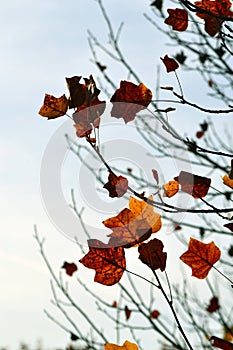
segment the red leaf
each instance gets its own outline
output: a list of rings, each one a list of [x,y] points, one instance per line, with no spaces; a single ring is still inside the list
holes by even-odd
[[[74,263],[69,263],[65,261],[62,267],[63,268],[66,270],[66,274],[70,276],[72,276],[75,271],[77,271],[77,265]]]
[[[150,317],[150,318],[155,319],[157,319],[159,317],[160,313],[158,310],[155,310],[151,312]]]
[[[184,31],[187,29],[188,25],[188,13],[185,9],[181,9],[175,8],[177,9],[168,9],[167,11],[169,15],[169,17],[165,19],[165,23],[172,26],[172,29],[178,31]]]
[[[127,192],[128,188],[128,181],[125,177],[121,176],[118,176],[118,177],[112,173],[109,173],[108,180],[109,180],[103,187],[107,189],[109,192],[109,196],[113,198],[114,197],[121,197]]]
[[[196,133],[196,137],[200,139],[201,138],[204,136],[204,132],[203,131],[199,131]]]
[[[208,306],[206,309],[206,311],[209,311],[207,312],[212,313],[219,309],[220,307],[218,298],[214,296],[215,297],[212,297]]]
[[[225,350],[233,350],[233,344],[227,341],[214,336],[213,335],[210,339],[212,345],[220,349]]]
[[[135,119],[136,114],[142,110],[150,104],[152,97],[152,92],[142,83],[136,85],[131,82],[125,81],[121,81],[120,88],[116,90],[114,94],[111,98],[110,102],[114,102],[113,107],[111,112],[111,116],[118,118],[123,118],[126,123]],[[122,103],[115,103],[120,102]]]
[[[115,300],[112,304],[112,307],[116,308],[117,306],[117,302]]]
[[[211,183],[211,179],[190,173],[189,172],[181,171],[178,177],[174,177],[174,180],[178,181],[181,186],[181,190],[184,192],[188,193],[194,197],[195,198],[201,198],[205,197],[209,189]]]
[[[125,307],[125,313],[126,319],[127,321],[130,317],[132,311],[126,306]]]
[[[213,242],[206,244],[191,237],[189,243],[188,249],[185,253],[180,256],[180,259],[186,264],[192,268],[192,275],[199,279],[203,279],[206,278],[209,272],[215,263],[220,259],[221,253],[220,249]]]
[[[142,243],[138,248],[139,255],[139,259],[145,264],[153,270],[159,269],[164,272],[166,265],[167,253],[163,252],[163,246],[164,248],[162,241],[161,241],[157,239],[153,239],[147,243]]]
[[[179,68],[179,64],[172,58],[168,57],[168,55],[165,55],[163,59],[162,57],[161,59],[163,62],[165,66],[168,73],[174,71]]]
[[[89,247],[89,251],[80,261],[85,267],[96,270],[94,281],[102,284],[110,286],[118,283],[122,276],[126,267],[126,263],[125,259],[124,248],[120,247],[111,247],[98,240],[94,239],[90,239],[88,242]]]
[[[205,23],[205,29],[207,33],[211,36],[215,36],[220,30],[223,22],[224,21],[218,17],[225,16],[232,17],[233,13],[230,9],[231,7],[231,2],[228,0],[200,0],[202,1],[198,1],[194,2],[195,5],[201,9],[209,12],[211,13],[201,13],[197,12],[196,15],[201,18],[204,19]]]
[[[157,170],[153,169],[152,168],[152,173],[155,180],[158,185],[159,182],[159,178]]]

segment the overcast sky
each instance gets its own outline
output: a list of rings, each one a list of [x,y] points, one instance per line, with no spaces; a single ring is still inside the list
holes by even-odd
[[[46,239],[46,247],[53,266],[58,270],[64,260],[77,260],[77,249],[74,244],[56,230],[46,213],[42,203],[39,184],[41,161],[47,145],[49,141],[64,120],[57,120],[48,122],[37,114],[43,101],[44,93],[50,93],[59,96],[66,92],[65,77],[76,75],[89,76],[92,72],[95,77],[99,74],[90,59],[90,52],[87,41],[87,28],[91,30],[107,43],[106,27],[95,0],[8,0],[1,3],[0,22],[0,44],[1,60],[0,68],[1,106],[0,150],[1,168],[1,210],[0,253],[0,281],[1,285],[0,310],[0,344],[15,349],[20,340],[33,344],[40,337],[46,346],[64,346],[68,340],[67,334],[60,330],[44,316],[43,309],[50,308],[49,274],[39,254],[37,245],[33,237],[33,225],[37,223],[39,231]],[[137,70],[143,74],[145,84],[152,88],[155,83],[156,67],[160,61],[159,57],[165,54],[162,39],[155,35],[150,25],[143,17],[143,12],[150,13],[149,1],[133,0],[112,0],[105,3],[116,29],[123,20],[125,25],[122,37],[122,44],[127,56],[134,64]],[[126,76],[120,76],[122,69],[115,67],[114,75],[117,86],[122,78],[126,80]],[[141,52],[142,42],[144,46]]]

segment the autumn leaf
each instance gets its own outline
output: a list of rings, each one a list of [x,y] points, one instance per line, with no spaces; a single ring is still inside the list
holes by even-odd
[[[223,326],[224,334],[224,340],[231,342],[233,342],[233,325],[230,326],[230,327],[226,325],[227,326]]]
[[[38,112],[41,116],[46,117],[49,119],[53,119],[57,118],[66,114],[68,107],[68,101],[64,93],[60,98],[57,98],[51,95],[47,94],[45,94],[44,102],[43,105]]]
[[[113,198],[114,197],[121,197],[127,192],[128,188],[128,181],[125,177],[121,176],[117,176],[112,173],[109,173],[108,180],[109,180],[103,187],[107,189],[109,192],[109,196]]]
[[[155,180],[158,185],[159,182],[159,178],[157,170],[153,169],[152,168],[152,173]]]
[[[131,311],[132,312],[127,306],[126,304],[124,311],[125,311],[126,320],[130,320],[129,319],[131,315]]]
[[[181,190],[184,192],[188,193],[194,197],[195,198],[201,198],[205,197],[208,192],[211,183],[211,179],[190,173],[189,172],[181,171],[179,175],[176,177],[174,177],[174,180],[178,181],[181,186]]]
[[[75,271],[77,271],[77,265],[74,263],[69,263],[65,261],[62,267],[63,268],[65,269],[67,275],[72,276]]]
[[[168,57],[168,55],[165,55],[163,59],[162,56],[160,59],[162,60],[165,66],[168,73],[171,72],[172,72],[179,68],[179,64],[172,58]]]
[[[153,310],[150,314],[150,318],[155,319],[157,319],[159,317],[160,313],[158,310]]]
[[[123,247],[111,247],[98,240],[94,239],[88,240],[89,251],[80,261],[85,267],[96,270],[94,281],[100,283],[104,285],[110,286],[118,283],[122,276],[126,267],[126,263],[124,251]]]
[[[96,62],[96,64],[102,73],[105,69],[106,70],[107,67],[106,66],[101,64],[100,62]]]
[[[228,0],[200,0],[202,1],[198,1],[194,2],[195,5],[202,10],[208,11],[210,13],[203,13],[196,11],[196,15],[204,20],[205,24],[205,30],[210,36],[214,36],[220,31],[223,21],[220,17],[222,16],[231,17],[232,17],[233,13],[230,9],[231,7],[231,2]]]
[[[116,308],[117,306],[117,301],[113,301],[112,306],[112,307]]]
[[[142,83],[135,85],[134,83],[126,81],[121,81],[120,88],[116,90],[112,97],[111,96],[110,102],[113,102],[113,106],[111,112],[111,116],[117,118],[123,118],[126,124],[127,123],[135,119],[136,114],[142,110],[150,104],[152,97],[152,92]]]
[[[105,350],[139,350],[137,345],[134,343],[132,343],[126,340],[122,346],[119,346],[115,344],[109,343],[105,344],[104,349]]]
[[[215,336],[212,336],[210,339],[211,343],[213,346],[223,350],[233,350],[233,344],[223,339],[219,338]]]
[[[76,341],[81,338],[78,337],[78,336],[73,333],[70,333],[70,340],[72,341]]]
[[[163,197],[169,197],[169,198],[175,195],[179,190],[179,184],[178,182],[174,180],[175,181],[170,181],[167,183],[163,185],[164,192]]]
[[[165,19],[164,23],[172,26],[172,29],[178,31],[184,31],[187,29],[188,25],[188,13],[185,9],[181,9],[177,8],[175,9],[168,9],[167,11],[169,15],[170,16]]]
[[[233,189],[233,179],[229,179],[231,178],[227,175],[224,175],[222,178],[224,185],[225,185]]]
[[[206,309],[206,311],[209,311],[207,312],[212,313],[218,310],[220,307],[218,298],[214,296],[215,297],[212,297],[208,306]]]
[[[227,228],[232,232],[233,232],[233,222],[229,223],[224,225],[223,226]]]
[[[228,250],[228,255],[231,257],[233,257],[233,245],[231,245]]]
[[[213,242],[206,244],[191,237],[189,243],[188,250],[180,256],[180,259],[186,264],[192,268],[192,275],[199,279],[203,279],[206,278],[209,272],[215,263],[220,259],[221,253],[220,249]]]
[[[163,246],[164,248],[162,241],[161,241],[157,239],[152,239],[154,240],[151,240],[147,243],[142,243],[138,248],[139,255],[139,259],[145,264],[153,270],[160,269],[161,271],[165,271],[166,265],[167,253],[163,252]]]
[[[203,137],[204,136],[204,132],[203,131],[200,131],[196,132],[196,137],[199,139]]]
[[[136,199],[137,198],[130,197],[129,205],[129,209],[127,208],[123,209],[117,216],[106,219],[103,223],[106,227],[111,228],[113,232],[108,236],[110,237],[109,244],[114,246],[119,245],[128,248],[140,243],[149,238],[152,233],[159,231],[162,225],[161,220],[161,216],[154,212],[154,208],[150,205],[144,201]],[[148,199],[152,199],[151,195]]]

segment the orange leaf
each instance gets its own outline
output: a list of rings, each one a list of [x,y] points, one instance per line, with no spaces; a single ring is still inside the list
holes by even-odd
[[[179,64],[172,58],[168,57],[168,55],[165,55],[164,58],[160,58],[163,62],[165,66],[168,73],[174,71],[179,68]]]
[[[123,118],[126,123],[135,119],[136,114],[142,110],[150,104],[152,97],[152,92],[142,83],[135,85],[134,83],[126,81],[121,81],[120,88],[116,90],[114,94],[111,98],[110,102],[114,102],[113,107],[111,112],[111,116],[118,118]],[[122,103],[115,103],[120,102]]]
[[[164,191],[163,197],[169,197],[169,198],[173,196],[178,192],[179,188],[179,184],[178,182],[174,180],[175,181],[170,181],[166,184],[163,185]]]
[[[209,272],[215,263],[220,259],[221,253],[220,249],[213,242],[206,244],[191,237],[189,243],[188,249],[185,253],[180,256],[180,259],[186,264],[192,268],[192,276],[195,276],[197,278],[202,279],[206,278]]]
[[[193,174],[188,172],[182,171],[181,171],[178,177],[175,177],[174,180],[178,181],[181,186],[181,190],[184,192],[188,193],[194,197],[195,198],[201,198],[205,197],[209,189],[211,183],[211,179]]]
[[[195,5],[202,10],[208,11],[210,13],[201,13],[197,12],[196,15],[201,18],[204,19],[205,23],[205,29],[207,33],[211,36],[215,36],[220,30],[223,22],[223,20],[215,16],[225,16],[232,17],[233,13],[230,9],[231,7],[231,2],[228,0],[200,0],[202,1],[198,1],[194,2]]]
[[[169,17],[165,19],[165,23],[172,26],[172,29],[178,31],[184,31],[187,29],[188,25],[188,13],[185,9],[181,9],[175,8],[177,9],[168,9],[167,11],[169,15]]]
[[[126,340],[122,346],[119,346],[115,344],[110,343],[106,344],[105,345],[104,350],[139,350],[137,345]]]
[[[153,239],[147,243],[142,243],[138,248],[139,255],[139,259],[145,264],[153,270],[159,269],[163,272],[165,270],[166,266],[167,253],[163,252],[163,246],[164,248],[162,241],[161,241],[157,239]]]
[[[114,246],[119,245],[128,248],[140,243],[149,238],[151,234],[156,232],[160,230],[162,224],[160,215],[154,212],[154,207],[145,202],[132,197],[130,197],[129,206],[130,209],[126,208],[124,209],[116,216],[103,221],[103,224],[107,227],[112,229],[114,231],[109,235],[110,237],[109,244]],[[148,198],[152,199],[152,196]]]
[[[233,344],[223,339],[213,336],[210,339],[212,345],[220,349],[225,350],[233,350]]]
[[[62,267],[63,268],[66,270],[66,274],[70,276],[72,276],[75,271],[77,271],[77,265],[74,263],[69,263],[65,261]]]
[[[89,247],[89,251],[80,261],[85,267],[96,270],[94,281],[102,284],[110,286],[118,283],[122,276],[126,267],[126,263],[124,251],[123,247],[111,247],[98,240],[94,239],[90,239],[88,242]]]
[[[109,196],[113,198],[114,197],[121,197],[127,192],[128,188],[128,181],[125,177],[121,176],[118,176],[118,177],[112,173],[109,173],[108,180],[109,180],[103,187],[107,189],[109,192]]]
[[[218,298],[214,296],[215,297],[212,297],[208,306],[206,309],[206,311],[209,311],[207,312],[212,313],[219,309],[220,307]]]
[[[155,310],[151,312],[150,317],[150,318],[155,319],[157,319],[159,317],[160,313],[158,310]]]
[[[225,185],[233,189],[233,179],[229,179],[231,178],[227,175],[225,175],[222,177],[223,181],[224,185]]]
[[[46,117],[49,119],[53,119],[57,118],[66,114],[68,107],[68,101],[64,93],[60,98],[57,98],[51,95],[47,94],[45,94],[44,103],[43,105],[38,112],[41,116]]]

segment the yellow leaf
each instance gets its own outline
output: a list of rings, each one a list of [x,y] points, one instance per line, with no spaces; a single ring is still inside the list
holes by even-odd
[[[225,175],[221,178],[223,179],[223,183],[227,186],[233,189],[233,179],[230,179],[228,175]]]
[[[126,340],[122,346],[119,346],[115,344],[110,343],[106,344],[105,345],[104,350],[139,350],[138,346],[134,343],[132,343]]]
[[[146,201],[139,200],[133,197],[130,197],[129,206],[129,208],[133,214],[135,218],[140,219],[146,219],[147,223],[151,226],[152,230],[152,233],[158,232],[160,229],[162,225],[161,218],[160,214],[154,212],[154,207],[145,202]],[[153,199],[152,195],[147,199],[153,200]]]

